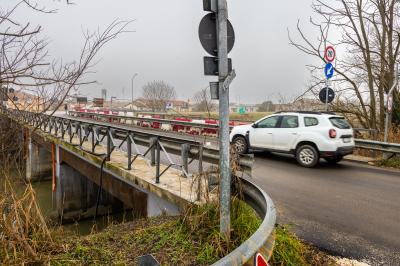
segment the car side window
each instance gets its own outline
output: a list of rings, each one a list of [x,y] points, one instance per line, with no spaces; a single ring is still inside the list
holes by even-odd
[[[298,120],[298,116],[283,116],[281,123],[280,128],[297,128],[299,125]]]
[[[278,116],[274,116],[265,119],[258,123],[257,127],[260,128],[276,128],[277,125],[280,117]]]
[[[304,119],[304,123],[306,127],[309,127],[318,125],[319,123],[318,119],[314,117],[305,117]]]

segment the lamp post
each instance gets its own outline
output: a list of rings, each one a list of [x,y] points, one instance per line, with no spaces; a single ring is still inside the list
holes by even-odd
[[[116,97],[112,96],[111,99],[110,108],[112,113],[112,106],[113,108],[112,102],[113,104],[113,99],[118,99]]]
[[[132,96],[131,94],[132,100],[132,104],[133,106],[134,98],[134,88],[133,84],[134,80],[138,75],[138,73],[136,73],[132,76],[131,83],[131,90]]]

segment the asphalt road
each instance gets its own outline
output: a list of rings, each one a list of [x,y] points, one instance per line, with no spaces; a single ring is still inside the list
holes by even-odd
[[[257,153],[253,176],[254,180],[271,196],[277,208],[279,224],[291,225],[296,234],[306,241],[332,254],[362,260],[373,265],[400,265],[400,171],[382,169],[357,163],[343,162],[334,166],[322,162],[318,168],[312,169],[303,168],[297,165],[294,158],[282,155]]]

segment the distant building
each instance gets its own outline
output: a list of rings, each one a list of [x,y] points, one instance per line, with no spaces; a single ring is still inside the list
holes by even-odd
[[[40,112],[44,110],[45,106],[45,105],[50,103],[49,100],[46,104],[46,101],[42,98],[26,92],[20,91],[15,91],[15,92],[8,95],[9,99],[7,102],[7,107],[12,109],[16,109],[29,111]]]
[[[319,100],[306,98],[303,98],[291,103],[279,104],[275,104],[274,107],[275,111],[318,111],[325,110],[325,104],[321,103]]]
[[[238,113],[242,110],[246,113],[250,113],[257,112],[258,108],[258,105],[254,104],[243,104],[231,103],[229,108],[231,113]]]

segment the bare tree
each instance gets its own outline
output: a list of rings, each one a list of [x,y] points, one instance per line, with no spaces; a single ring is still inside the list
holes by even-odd
[[[396,0],[314,0],[312,6],[317,17],[310,19],[310,23],[316,27],[320,33],[320,38],[313,40],[305,35],[298,22],[297,29],[300,41],[294,41],[289,33],[290,43],[303,52],[320,59],[321,64],[309,66],[311,73],[311,83],[308,90],[316,94],[322,88],[324,81],[321,74],[324,63],[324,50],[328,44],[334,44],[343,56],[338,57],[334,64],[337,75],[335,80],[337,93],[342,97],[332,105],[334,110],[354,117],[365,127],[382,129],[384,125],[385,105],[385,95],[393,84],[396,72],[395,65],[399,58],[400,33],[399,6]],[[330,40],[332,30],[341,33],[339,40]]]
[[[153,81],[146,84],[142,89],[142,96],[146,102],[149,108],[151,108],[153,112],[156,111],[166,111],[166,106],[167,102],[176,98],[176,92],[174,87],[163,81]]]
[[[212,100],[210,91],[208,86],[208,88],[203,89],[195,93],[193,100],[195,104],[194,109],[194,111],[202,112],[206,112],[209,113],[215,111],[217,106],[216,105]]]
[[[84,80],[86,74],[90,73],[92,68],[95,64],[94,59],[104,45],[108,42],[124,32],[131,21],[114,21],[103,31],[92,32],[88,31],[84,32],[84,44],[77,60],[69,63],[65,63],[61,60],[57,61],[49,61],[47,49],[47,41],[39,36],[42,30],[42,26],[33,26],[28,22],[24,24],[14,20],[14,16],[18,9],[27,7],[43,13],[54,13],[55,11],[46,9],[31,1],[23,0],[17,3],[9,10],[5,10],[0,7],[0,88],[13,88],[18,92],[22,92],[33,96],[39,100],[32,101],[32,105],[38,104],[37,111],[45,112],[51,110],[54,112],[61,106],[71,90],[79,86],[95,82]],[[14,98],[9,97],[13,107],[17,109],[21,106],[14,102]]]

